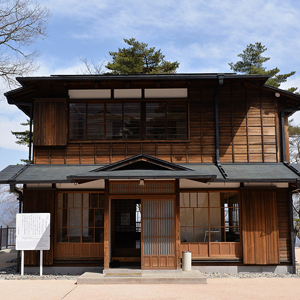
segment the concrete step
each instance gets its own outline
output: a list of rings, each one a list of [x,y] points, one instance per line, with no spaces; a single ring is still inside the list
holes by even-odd
[[[155,270],[153,271],[136,269],[130,270],[118,269],[118,273],[116,270],[105,270],[104,274],[87,272],[80,276],[77,280],[77,285],[90,284],[207,284],[207,278],[201,274],[198,270],[194,270],[186,272],[179,270],[180,271],[174,270]]]

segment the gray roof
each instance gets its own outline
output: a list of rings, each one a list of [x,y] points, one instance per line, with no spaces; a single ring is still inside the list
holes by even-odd
[[[290,181],[295,181],[296,179],[300,179],[295,173],[282,163],[256,163],[254,164],[222,164],[222,166],[226,172],[229,178],[229,181],[237,181],[241,182],[246,181]]]
[[[142,179],[149,178],[169,178],[206,179],[215,179],[215,181],[225,181],[218,169],[214,164],[179,164],[191,170],[125,170],[105,171],[91,172],[105,165],[30,165],[27,167],[16,165],[11,165],[0,172],[0,184],[12,183],[64,183],[71,182],[72,179],[92,180],[103,179],[122,179],[137,178]],[[267,181],[292,182],[300,178],[300,177],[282,163],[264,163],[250,164],[245,163],[241,164],[221,164],[228,176],[227,182],[248,182]],[[292,165],[295,167],[300,171],[300,165]]]
[[[110,171],[88,172],[77,175],[71,175],[67,178],[74,180],[86,180],[109,179],[193,179],[197,180],[212,181],[218,176],[214,173],[206,173],[202,171],[188,170],[129,170],[117,170],[115,171]]]

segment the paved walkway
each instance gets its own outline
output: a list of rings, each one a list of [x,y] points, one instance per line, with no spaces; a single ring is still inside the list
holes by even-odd
[[[162,299],[183,300],[188,299],[215,300],[241,300],[245,299],[254,300],[271,299],[273,300],[298,299],[300,294],[300,278],[254,278],[250,279],[228,278],[214,279],[208,279],[208,284],[194,285],[196,284],[185,284],[171,285],[165,284],[155,285],[151,284],[143,285],[137,285],[133,284],[127,285],[76,285],[76,280],[0,280],[0,298],[13,300],[16,299],[32,300],[36,299],[53,300],[101,299],[118,300],[153,299],[158,300]],[[300,250],[299,247],[296,251],[299,263]],[[2,255],[0,253],[0,261]]]
[[[232,278],[228,279],[209,279],[208,284],[196,285],[181,284],[177,285],[166,285],[168,284],[155,285],[76,285],[74,280],[8,280],[0,280],[1,299],[24,299],[63,300],[101,299],[118,300],[153,299],[158,300],[163,299],[186,300],[184,299],[219,300],[241,300],[245,299],[254,300],[261,300],[270,299],[275,300],[294,299],[298,299],[300,292],[300,279],[290,278],[271,278],[239,279]]]

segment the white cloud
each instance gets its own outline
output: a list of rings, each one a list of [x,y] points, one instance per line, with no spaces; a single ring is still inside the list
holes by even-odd
[[[0,116],[0,129],[1,135],[0,144],[0,148],[18,150],[28,151],[28,147],[16,144],[16,139],[14,135],[12,135],[11,131],[23,131],[27,129],[27,128],[21,125],[20,124],[20,123],[24,123],[28,117],[20,111],[19,112],[15,112],[12,114],[7,114],[1,113]],[[6,107],[9,104],[3,105],[1,101],[0,107],[2,112],[4,111],[1,109],[6,109]]]

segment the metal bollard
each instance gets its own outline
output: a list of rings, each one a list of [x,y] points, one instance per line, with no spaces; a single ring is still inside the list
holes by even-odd
[[[182,271],[191,271],[191,252],[189,251],[183,251],[182,254]]]

